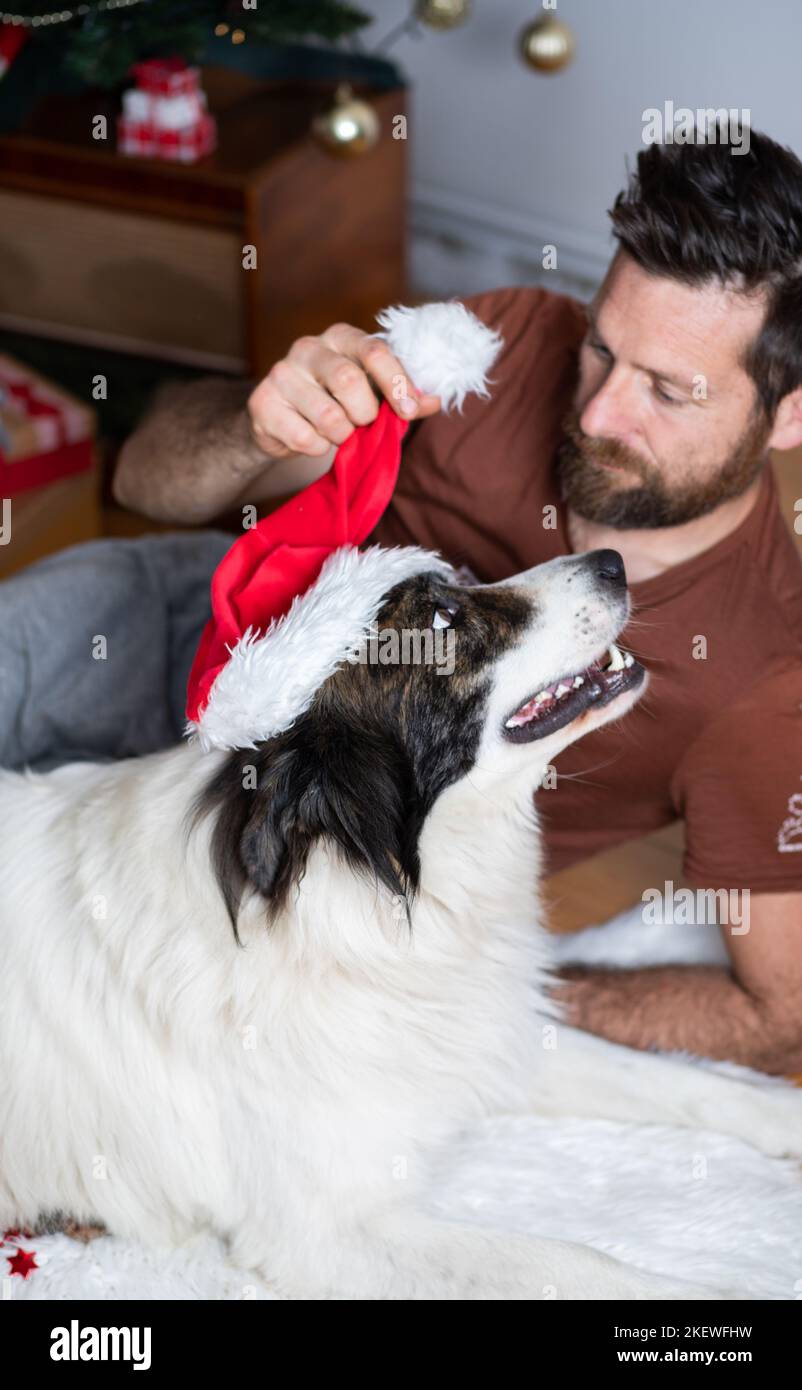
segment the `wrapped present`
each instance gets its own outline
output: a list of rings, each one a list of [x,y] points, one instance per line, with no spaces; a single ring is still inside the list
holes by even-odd
[[[122,94],[122,113],[117,122],[118,150],[122,154],[192,163],[210,152],[216,147],[216,123],[207,110],[206,96],[200,88],[198,68],[188,68],[180,59],[135,64],[132,70],[138,85]]]
[[[151,158],[156,156],[156,131],[154,126],[150,121],[140,122],[120,116],[117,122],[117,149],[119,154],[143,158]]]
[[[176,130],[168,129],[157,131],[156,142],[156,151],[159,158],[184,162],[193,162],[213,150],[216,142],[216,133],[213,119],[208,115],[202,117],[192,126]]]
[[[182,58],[175,57],[166,59],[150,60],[134,64],[131,70],[139,89],[155,95],[172,97],[197,92],[200,88],[200,74],[198,68],[189,66]]]
[[[213,118],[206,114],[190,126],[179,129],[160,129],[149,123],[129,122],[122,118],[118,121],[118,149],[122,154],[191,163],[212,151],[216,144],[216,130]]]
[[[123,118],[135,124],[151,124],[160,129],[181,129],[192,125],[206,115],[206,95],[202,92],[182,96],[170,97],[155,96],[148,92],[136,88],[123,92]]]
[[[90,408],[13,358],[0,355],[0,496],[9,497],[92,467],[95,414]]]

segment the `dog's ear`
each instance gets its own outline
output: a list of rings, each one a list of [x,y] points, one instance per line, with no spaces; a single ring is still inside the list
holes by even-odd
[[[310,783],[311,772],[304,770],[304,760],[298,749],[285,749],[260,767],[260,784],[250,795],[250,812],[245,821],[239,841],[239,855],[248,881],[268,900],[282,900],[291,884],[300,880],[315,832],[314,790]]]
[[[363,729],[339,725],[335,737],[309,737],[309,731],[300,731],[279,751],[267,757],[261,769],[260,784],[240,839],[240,855],[248,879],[276,909],[283,903],[291,887],[301,881],[311,846],[321,837],[338,847],[350,866],[385,884],[395,894],[404,896],[418,882],[417,833],[412,833],[414,797],[410,794],[411,772],[400,747]]]
[[[208,815],[215,816],[209,844],[211,865],[238,943],[237,920],[242,896],[249,881],[269,901],[276,892],[280,876],[290,857],[289,849],[296,823],[298,754],[291,748],[268,746],[254,753],[233,752],[196,799],[189,820],[190,830]]]
[[[265,898],[270,919],[282,908],[291,890],[302,879],[312,845],[323,836],[338,848],[351,868],[384,884],[393,894],[405,899],[416,889],[419,875],[418,838],[420,824],[411,768],[401,746],[356,726],[338,725],[336,731],[324,732],[305,719],[253,755],[233,754],[197,803],[196,816],[217,810],[217,818],[211,840],[212,863],[234,930],[243,892],[249,883]]]
[[[240,843],[240,854],[247,878],[265,898],[269,899],[276,889],[284,865],[289,862],[291,855],[290,847],[294,837],[292,824],[287,815],[283,817],[271,806],[265,815],[255,809],[243,832]]]

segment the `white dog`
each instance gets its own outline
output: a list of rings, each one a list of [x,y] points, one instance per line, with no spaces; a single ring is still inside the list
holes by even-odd
[[[289,1298],[538,1299],[551,1284],[563,1299],[697,1297],[692,1287],[649,1276],[585,1247],[438,1221],[423,1214],[421,1200],[432,1161],[461,1129],[491,1112],[529,1112],[705,1127],[741,1137],[771,1155],[802,1155],[802,1104],[794,1086],[744,1069],[623,1048],[562,1024],[548,990],[552,957],[538,897],[538,836],[532,793],[562,747],[628,710],[646,686],[644,669],[613,645],[630,611],[623,566],[614,550],[560,558],[498,585],[461,588],[450,569],[428,552],[372,550],[335,553],[304,602],[326,612],[370,588],[381,629],[454,634],[453,672],[445,676],[433,662],[373,663],[355,648],[320,681],[285,729],[243,751],[210,750],[195,739],[167,752],[111,765],[71,765],[45,775],[0,773],[2,824],[0,1058],[0,1227],[34,1224],[55,1211],[157,1244],[178,1244],[207,1228],[226,1238],[232,1260]],[[257,705],[271,682],[253,644],[245,644],[235,682],[210,702],[209,725]],[[557,1047],[543,1048],[543,1029],[555,1024]]]

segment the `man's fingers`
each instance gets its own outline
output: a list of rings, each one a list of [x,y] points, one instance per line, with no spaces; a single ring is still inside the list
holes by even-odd
[[[351,358],[333,350],[320,342],[308,369],[329,395],[330,399],[338,403],[352,428],[369,424],[375,419],[378,412],[378,402],[373,386],[363,367]]]
[[[299,364],[287,358],[278,362],[251,395],[249,409],[257,438],[260,432],[273,434],[286,443],[289,452],[316,452],[344,442],[353,431],[354,423],[340,403]],[[367,384],[364,388],[369,399],[364,424],[376,414],[375,399]],[[297,416],[292,421],[291,439],[284,436],[291,416]],[[360,370],[351,363],[352,371]]]
[[[367,334],[361,345],[360,356],[370,374],[378,383],[385,397],[400,415],[419,417],[432,414],[442,407],[438,396],[422,392],[410,378],[400,362],[391,351],[384,340]]]
[[[321,457],[331,446],[330,441],[313,428],[309,421],[291,407],[273,399],[268,403],[258,397],[263,387],[258,387],[251,397],[248,406],[254,440],[269,458],[280,459],[296,454]]]
[[[421,393],[407,375],[402,365],[384,340],[347,324],[336,324],[322,335],[320,341],[338,354],[351,358],[366,372],[380,393],[401,418],[414,418],[431,414],[440,409],[439,397]]]
[[[291,347],[286,357],[277,362],[249,398],[248,409],[254,441],[269,456],[280,459],[293,454],[319,456],[344,443],[356,427],[370,424],[377,415],[382,396],[402,419],[413,419],[433,414],[440,409],[440,398],[421,393],[408,378],[402,366],[385,341],[348,324],[335,324],[322,335],[300,337]]]

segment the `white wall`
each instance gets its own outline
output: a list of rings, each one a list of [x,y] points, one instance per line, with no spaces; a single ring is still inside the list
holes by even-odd
[[[605,213],[626,178],[625,154],[632,162],[641,145],[644,110],[672,100],[675,106],[749,108],[753,125],[802,155],[802,0],[558,0],[557,15],[572,26],[577,42],[576,60],[560,74],[543,76],[528,69],[517,54],[517,36],[524,23],[541,13],[540,0],[473,0],[473,13],[464,27],[444,33],[426,29],[424,37],[403,36],[390,51],[410,81],[411,279],[421,293],[467,293],[503,283],[561,282],[580,294],[600,279],[612,247]],[[410,0],[363,0],[376,19],[362,34],[363,45],[372,49],[411,9]],[[559,276],[541,270],[541,247],[548,242],[558,246]]]

